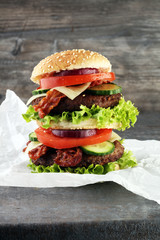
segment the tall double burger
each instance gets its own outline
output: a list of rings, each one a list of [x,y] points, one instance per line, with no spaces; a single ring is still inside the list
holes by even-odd
[[[30,161],[29,167],[35,172],[60,172],[106,174],[107,172],[136,166],[136,161],[131,152],[125,150],[120,136],[113,129],[124,130],[134,125],[137,119],[138,111],[131,101],[125,101],[122,92],[122,88],[114,83],[115,75],[111,70],[111,65],[108,59],[97,52],[81,49],[74,49],[56,53],[43,59],[33,70],[31,77],[32,81],[40,86],[31,92],[33,96],[27,102],[28,107],[27,111],[22,117],[28,122],[33,120],[37,122],[37,129],[33,132],[29,134],[29,140],[23,151],[28,154]]]

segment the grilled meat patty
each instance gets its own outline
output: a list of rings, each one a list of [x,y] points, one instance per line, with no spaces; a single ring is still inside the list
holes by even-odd
[[[85,154],[83,154],[82,160],[78,166],[82,167],[83,166],[87,167],[88,166],[91,164],[95,164],[94,165],[98,164],[102,165],[106,164],[110,162],[113,162],[117,160],[122,156],[124,152],[124,148],[119,141],[115,140],[117,141],[114,141],[115,148],[113,152],[110,154],[105,155],[101,156],[96,156]]]
[[[56,149],[50,148],[49,149],[46,154],[45,154],[41,156],[37,159],[36,160],[32,159],[31,159],[32,161],[36,166],[41,165],[45,166],[49,166],[53,165],[54,161],[54,159],[55,159],[57,155],[56,153]]]
[[[97,96],[99,95],[82,94],[78,96],[74,99],[74,101],[66,97],[61,100],[60,100],[59,104],[55,108],[51,110],[50,115],[57,114],[59,114],[65,111],[69,111],[70,112],[80,110],[80,106],[83,105],[84,105],[89,108],[91,108],[94,104],[104,108],[113,107],[117,105],[118,104],[121,97],[121,95],[119,92],[118,94],[108,95],[103,95]],[[37,105],[43,97],[40,97],[32,101],[32,105]]]
[[[63,167],[86,167],[92,164],[96,165],[97,164],[103,165],[109,163],[109,162],[113,162],[117,160],[122,156],[124,152],[124,148],[118,140],[114,141],[115,148],[114,151],[110,154],[109,154],[102,156],[89,155],[82,152],[81,148],[65,149],[57,150],[52,148],[48,148],[50,149],[43,155],[37,159],[35,160],[32,159],[32,162],[36,165],[50,166],[54,164],[56,162],[57,164],[63,162]],[[77,165],[75,165],[75,155],[77,159]],[[72,150],[72,152],[70,155],[70,151]],[[60,155],[61,157],[63,159],[60,159]],[[66,164],[65,166],[65,162],[66,160]],[[73,153],[74,151],[74,155]],[[64,158],[65,156],[65,160]],[[81,157],[81,161],[80,159]],[[58,159],[58,163],[57,161]],[[74,161],[74,165],[73,163]]]

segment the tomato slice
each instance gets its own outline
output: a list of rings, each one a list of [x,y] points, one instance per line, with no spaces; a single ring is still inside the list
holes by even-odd
[[[50,77],[42,78],[40,82],[40,85],[42,89],[48,89],[61,86],[68,86],[81,84],[85,83],[90,82],[101,80],[106,80],[110,82],[113,82],[111,81],[115,80],[115,75],[113,72],[109,72],[107,73],[97,73],[93,74],[77,75],[66,76],[54,77]]]
[[[97,129],[97,134],[89,137],[83,138],[74,138],[60,137],[56,136],[52,133],[51,129],[45,129],[41,127],[40,127],[36,129],[35,132],[39,141],[45,145],[51,147],[51,148],[62,149],[75,147],[89,145],[100,143],[110,139],[112,133],[112,129]]]

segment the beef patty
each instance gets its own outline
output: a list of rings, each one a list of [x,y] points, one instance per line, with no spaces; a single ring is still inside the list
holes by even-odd
[[[69,166],[72,167],[87,167],[91,164],[95,164],[94,165],[98,164],[102,165],[106,164],[110,162],[113,162],[117,160],[122,156],[124,152],[124,148],[118,140],[114,141],[115,148],[113,152],[110,154],[109,154],[102,156],[89,155],[82,152],[82,151],[80,148],[74,148],[74,152],[76,149],[80,157],[81,155],[81,161],[78,161],[76,165],[71,156],[71,155],[68,156],[68,160],[67,158],[68,150],[64,149],[58,150],[51,148],[43,155],[39,158],[35,160],[32,160],[32,162],[36,165],[50,166],[54,164],[56,160],[60,150],[62,158],[66,157],[67,167]],[[74,162],[74,166],[72,166],[72,163]],[[76,156],[74,155],[73,155],[73,158]],[[64,152],[63,154],[61,153]],[[70,161],[70,165],[69,163]]]
[[[111,95],[92,95],[84,93],[74,98],[76,99],[72,100],[66,97],[60,100],[60,103],[55,108],[51,110],[50,115],[57,114],[59,114],[65,111],[70,111],[68,112],[76,111],[80,110],[80,106],[83,105],[84,105],[89,108],[91,108],[94,104],[104,108],[113,107],[117,105],[118,104],[121,97],[121,95],[120,93]],[[32,101],[32,105],[37,105],[43,97],[40,97]]]
[[[78,166],[82,167],[83,166],[87,167],[88,166],[91,164],[95,164],[94,165],[98,164],[102,165],[106,164],[110,162],[113,162],[121,158],[124,152],[124,148],[119,141],[115,140],[117,141],[114,141],[115,148],[114,151],[110,154],[105,155],[101,156],[96,156],[85,154],[83,154],[82,160]]]

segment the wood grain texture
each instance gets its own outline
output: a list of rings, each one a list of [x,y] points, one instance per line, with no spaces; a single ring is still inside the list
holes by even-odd
[[[82,1],[76,0],[51,0],[33,0],[20,0],[11,0],[13,1],[5,0],[0,1],[1,16],[0,14],[1,19],[0,28],[3,32],[14,31],[18,31],[44,29],[57,28],[76,27],[109,26],[118,25],[120,26],[125,25],[132,26],[137,25],[137,28],[139,25],[148,27],[156,24],[159,20],[159,10],[160,4],[159,0],[152,0],[154,1],[146,0],[141,1],[135,0],[134,1],[128,0],[97,0],[80,0]],[[154,18],[152,17],[154,12]]]
[[[96,1],[91,0],[87,1],[50,1],[35,1],[1,0],[0,3],[0,96],[0,102],[5,98],[5,91],[8,87],[13,90],[25,101],[31,96],[31,91],[37,86],[29,81],[32,69],[41,59],[57,51],[75,48],[83,48],[97,51],[108,57],[111,62],[117,78],[116,82],[122,86],[124,95],[126,99],[131,99],[141,111],[160,111],[160,34],[159,30],[160,24],[160,1],[156,0],[151,1],[147,0],[137,1],[111,0],[104,1],[100,0]]]
[[[0,224],[0,234],[1,240],[20,239],[27,240],[44,239],[52,239],[57,240],[61,239],[68,240],[73,239],[80,240],[84,239],[91,240],[115,239],[113,240],[144,239],[150,239],[159,240],[160,230],[159,216],[160,206],[154,202],[143,198],[126,190],[121,186],[112,182],[105,182],[80,187],[60,188],[28,188],[6,187],[0,187],[0,194],[1,202],[0,209],[1,213]]]

